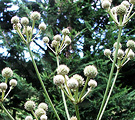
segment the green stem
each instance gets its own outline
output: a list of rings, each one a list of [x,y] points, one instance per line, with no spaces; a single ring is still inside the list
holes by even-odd
[[[37,116],[36,115],[33,110],[31,111],[36,120],[38,120]]]
[[[77,120],[80,120],[79,109],[78,105],[74,104],[76,113]]]
[[[119,30],[117,42],[116,50],[114,58],[111,69],[110,73],[109,78],[106,89],[102,103],[102,104],[99,111],[97,118],[97,120],[99,120],[99,117],[103,109],[107,96],[111,82],[113,74],[113,73],[115,66],[118,52],[120,40],[121,40],[122,27],[123,26],[119,26]],[[120,25],[122,24],[122,21],[120,22],[121,24]]]
[[[10,114],[1,102],[0,104],[1,108],[2,108],[11,120],[15,120]]]
[[[101,120],[102,117],[108,102],[111,94],[116,80],[119,72],[119,69],[117,69],[117,71],[115,75],[115,77],[112,84],[111,88],[106,101],[100,116],[99,119],[100,120]]]
[[[51,100],[45,87],[39,72],[36,64],[31,51],[30,48],[29,44],[26,44],[28,48],[29,53],[31,57],[33,64],[34,67],[37,75],[42,87],[46,97],[47,97],[48,100],[56,116],[58,120],[60,120],[59,115],[58,115],[56,110],[55,109]]]

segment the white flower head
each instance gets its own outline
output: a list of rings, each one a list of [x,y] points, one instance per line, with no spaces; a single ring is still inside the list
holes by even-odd
[[[124,55],[124,51],[122,49],[118,49],[117,59],[118,57],[118,59],[122,59]],[[114,57],[116,51],[114,51],[113,54]]]
[[[46,30],[46,24],[42,22],[43,23],[39,24],[39,29],[43,31]]]
[[[133,59],[135,55],[135,53],[133,52],[133,50],[131,49],[129,50],[129,49],[127,49],[125,50],[125,54],[127,54],[127,56],[128,58]],[[129,53],[127,54],[127,52]],[[129,51],[129,52],[128,52]]]
[[[33,101],[27,101],[24,106],[27,111],[31,111],[35,109],[35,102]]]
[[[104,0],[102,3],[102,8],[106,9],[110,8],[111,4],[112,3],[107,0]]]
[[[15,79],[11,79],[9,82],[10,85],[14,87],[17,85],[17,81]]]
[[[57,74],[63,75],[67,75],[69,73],[69,69],[66,65],[62,64],[63,65],[59,65],[59,67],[57,69]]]
[[[21,19],[21,23],[22,25],[26,25],[29,24],[29,19],[26,17],[22,17]]]
[[[135,4],[135,0],[130,0],[128,1],[132,4]]]
[[[79,84],[79,87],[83,86],[84,82],[84,78],[81,76],[77,74],[76,74],[72,76],[74,77],[73,78],[77,80]]]
[[[3,82],[4,83],[0,83],[0,87],[1,91],[4,91],[5,92],[7,88],[7,84]]]
[[[11,68],[7,67],[3,69],[2,72],[2,76],[8,78],[12,77],[13,75],[13,70],[12,72]]]
[[[44,43],[49,43],[49,38],[47,37],[43,37],[43,39],[42,39]]]
[[[66,35],[65,38],[65,39],[64,43],[68,45],[72,42],[71,41],[70,37]]]
[[[65,81],[63,76],[61,75],[58,75],[54,76],[53,80],[54,84],[59,86],[63,84],[64,84]]]
[[[97,82],[95,80],[91,79],[90,80],[88,83],[88,86],[92,87],[96,87],[97,86]]]
[[[47,116],[46,115],[42,115],[40,118],[40,120],[47,120]]]
[[[13,24],[13,29],[15,29],[16,31],[17,28],[20,29],[22,28],[21,24],[19,23],[15,24]]]
[[[104,51],[104,55],[107,56],[107,57],[111,55],[111,50],[109,49],[105,49]]]
[[[126,6],[127,10],[128,8],[129,10],[130,4],[128,1],[124,0],[121,4],[125,6]]]
[[[37,117],[41,117],[42,115],[46,115],[46,111],[44,109],[40,108],[39,107],[36,111],[35,109],[35,113]]]
[[[127,47],[132,49],[135,48],[135,42],[132,40],[128,40],[126,46],[127,44]]]
[[[127,9],[126,6],[121,4],[122,5],[117,6],[117,7],[116,11],[117,15],[123,15],[127,13]]]
[[[55,47],[54,48],[58,46],[60,44],[59,41],[53,40],[51,44],[51,47]]]
[[[77,117],[76,116],[72,116],[70,120],[77,120]]]
[[[15,16],[11,18],[11,23],[15,24],[19,23],[19,17]]]
[[[67,85],[69,88],[74,90],[75,89],[79,86],[78,81],[74,78],[73,77],[71,78],[67,81]]]
[[[25,120],[33,120],[32,116],[26,116]]]
[[[117,44],[117,43],[116,41],[113,45],[113,46],[116,50]],[[122,48],[122,44],[120,42],[119,45],[119,49]]]
[[[23,29],[23,34],[25,34],[25,36],[28,32],[29,36],[32,32],[32,27],[31,26],[27,26],[27,27]],[[27,29],[27,33],[26,31]]]
[[[39,20],[41,16],[41,14],[39,12],[35,11],[33,12],[32,13],[30,16],[31,19],[34,20]]]
[[[68,35],[70,33],[68,28],[66,28],[62,30],[62,34],[64,35]]]
[[[54,36],[54,40],[59,41],[61,40],[61,35],[58,35],[58,34]]]
[[[38,108],[41,108],[45,110],[46,112],[48,109],[48,105],[45,103],[40,103],[38,106]]]

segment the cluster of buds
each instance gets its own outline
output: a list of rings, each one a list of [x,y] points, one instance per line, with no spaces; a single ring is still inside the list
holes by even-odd
[[[74,75],[69,78],[68,75],[70,69],[65,65],[63,63],[61,66],[60,64],[56,70],[57,70],[57,74],[58,75],[54,76],[53,81],[55,85],[56,85],[63,90],[63,91],[71,101],[75,104],[76,104],[83,101],[86,96],[91,92],[91,89],[96,87],[97,86],[97,82],[94,80],[92,79],[95,78],[97,76],[98,72],[97,73],[97,68],[93,65],[86,66],[84,70],[84,74],[87,78],[85,82],[84,79],[81,75],[77,74]],[[79,88],[82,87],[84,88],[82,90],[79,95]],[[88,90],[85,94],[85,90],[88,85]],[[74,95],[72,94],[73,92],[74,94]]]
[[[120,68],[125,65],[128,61],[134,58],[135,54],[133,51],[133,50],[135,47],[135,42],[132,40],[128,40],[126,44],[127,48],[124,52],[124,50],[122,50],[122,46],[120,42],[118,46],[119,50],[118,48],[117,58],[119,62],[117,62],[119,63],[115,65],[117,66],[115,67]],[[112,60],[111,55],[114,57],[116,50],[115,52],[117,43],[116,41],[113,46],[114,48],[113,54],[110,49],[105,49],[104,51],[104,55],[108,57],[108,59],[109,57],[112,62],[114,61]]]
[[[34,101],[27,101],[24,106],[27,111],[30,111],[33,115],[34,116],[38,119],[39,117],[40,119],[41,120],[47,120],[47,116],[46,113],[48,109],[48,105],[45,103],[40,103],[37,108],[38,109],[34,109],[36,108],[36,105]],[[33,117],[31,116],[26,116],[25,120],[33,120]]]
[[[2,92],[2,98],[1,99],[2,101],[5,100],[8,95],[13,88],[17,85],[17,81],[15,79],[11,79],[9,82],[10,87],[9,90],[5,96],[5,93],[8,87],[7,83],[8,79],[12,77],[13,75],[13,70],[12,72],[11,68],[7,67],[3,69],[2,72],[2,77],[5,78],[5,82],[0,83],[0,92]]]
[[[133,8],[133,6],[135,3],[135,1],[133,0],[129,0],[129,2],[125,0],[119,5],[111,8],[112,0],[101,0],[101,4],[102,8],[106,9],[107,11],[118,26],[122,26],[125,25],[134,14],[133,13],[130,17],[130,14]],[[119,15],[120,17],[118,17]],[[119,18],[119,20],[117,19]]]
[[[62,30],[62,36],[58,34],[54,36],[52,42],[51,40],[51,45],[49,45],[49,38],[45,36],[46,37],[42,37],[44,38],[42,39],[45,44],[46,42],[46,44],[54,54],[57,54],[62,52],[62,49],[63,51],[65,47],[71,43],[71,40],[69,36],[68,37],[69,33],[70,33],[68,28],[66,28]],[[54,47],[55,50],[53,50]]]
[[[41,14],[39,12],[35,11],[31,13],[30,18],[33,22],[33,25],[31,26],[29,26],[29,19],[26,17],[22,17],[20,20],[20,18],[16,16],[12,17],[11,22],[13,24],[13,28],[17,31],[21,38],[25,43],[28,42],[28,43],[34,40],[36,36],[38,36],[41,32],[46,30],[46,24],[44,23],[39,24],[39,31],[33,39],[32,38],[33,31],[35,23],[35,21],[40,20],[41,16]],[[25,35],[27,40],[25,40],[25,36],[24,38]],[[22,26],[23,24],[23,28],[22,30]]]

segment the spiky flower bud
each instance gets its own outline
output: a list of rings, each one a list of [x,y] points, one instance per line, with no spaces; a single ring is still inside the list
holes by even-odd
[[[97,82],[95,80],[91,79],[90,80],[88,83],[88,86],[92,87],[96,87],[97,86]]]
[[[22,17],[21,19],[21,23],[22,25],[26,25],[29,24],[29,19],[26,17]]]
[[[33,20],[39,20],[41,16],[42,15],[38,12],[36,11],[34,12],[30,15],[30,18]]]
[[[26,116],[25,120],[33,120],[32,116]]]
[[[106,9],[110,8],[111,4],[108,0],[104,0],[102,3],[102,8]]]
[[[42,39],[44,43],[49,43],[49,38],[47,37],[43,37],[43,39]]]
[[[32,101],[27,101],[24,106],[27,111],[31,111],[34,110],[35,106],[35,103]]]
[[[81,76],[77,74],[76,74],[72,76],[74,77],[73,78],[77,80],[79,84],[79,87],[83,86],[84,82],[84,78]]]
[[[132,49],[135,48],[135,42],[132,40],[128,40],[126,46],[127,44],[127,47]]]
[[[37,117],[41,117],[42,115],[46,115],[46,112],[41,108],[37,108],[39,109],[35,110],[35,113]]]
[[[11,23],[15,24],[19,23],[19,17],[15,16],[11,18]]]
[[[40,118],[40,120],[47,120],[47,116],[46,115],[42,115]]]
[[[59,67],[57,69],[57,74],[64,75],[68,74],[69,72],[69,68],[65,65],[59,65]]]
[[[130,3],[129,2],[125,0],[125,2],[124,0],[121,4],[125,6],[126,6],[127,10],[130,6]]]
[[[110,57],[111,53],[110,49],[105,49],[104,51],[104,55],[108,57],[109,55]]]
[[[121,49],[119,49],[118,52],[117,57],[118,59],[122,59],[124,55],[124,51]],[[116,51],[114,51],[113,54],[114,57]]]
[[[11,86],[15,87],[17,85],[17,81],[15,79],[11,79],[9,83]]]
[[[128,1],[132,4],[135,4],[135,0],[130,0]]]
[[[93,65],[88,65],[90,66],[86,66],[84,70],[84,75],[88,77],[92,78],[96,77],[98,73],[97,68]]]
[[[113,46],[116,50],[117,43],[116,41],[113,45]],[[121,45],[123,44],[119,43],[119,49],[123,46]]]
[[[29,36],[32,32],[32,27],[31,26],[27,26],[27,27],[23,29],[23,34],[27,35],[26,34],[28,33]],[[26,32],[27,29],[27,33]]]
[[[123,15],[127,13],[127,8],[123,5],[122,4],[118,6],[117,7],[116,11],[117,15]]]
[[[71,41],[70,37],[66,35],[64,43],[68,45],[72,42]]]
[[[66,28],[62,30],[62,34],[64,35],[68,35],[70,33],[68,28]]]
[[[60,41],[61,39],[61,35],[55,35],[54,38],[56,41]]]
[[[61,75],[58,75],[54,76],[53,80],[54,84],[59,86],[63,84],[64,84],[65,81],[63,76]]]
[[[46,30],[46,24],[45,23],[41,23],[40,25],[39,23],[39,29],[43,31]]]
[[[7,84],[5,83],[0,83],[0,89],[5,92],[7,88]]]
[[[59,42],[55,40],[53,40],[51,44],[51,47],[57,47],[59,44]]]
[[[11,68],[7,67],[3,69],[2,72],[2,76],[8,78],[12,77],[13,75],[13,70],[12,72]]]
[[[78,81],[74,78],[73,77],[71,78],[67,81],[67,86],[71,89],[75,89],[79,86]]]
[[[45,110],[46,112],[48,109],[48,105],[45,103],[40,103],[38,106],[38,108],[41,108]]]
[[[76,116],[72,116],[70,120],[77,120],[77,117]]]

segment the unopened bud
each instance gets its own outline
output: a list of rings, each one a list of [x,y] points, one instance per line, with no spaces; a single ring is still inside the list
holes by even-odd
[[[43,39],[42,39],[44,43],[49,43],[49,38],[47,37],[43,37]]]
[[[53,80],[54,84],[59,86],[63,84],[64,84],[65,81],[63,76],[61,75],[58,75],[54,76]]]
[[[41,16],[42,15],[38,12],[36,11],[34,12],[30,15],[30,18],[33,20],[39,20]]]
[[[12,72],[11,68],[7,67],[3,69],[2,72],[2,76],[8,78],[12,77],[13,75],[13,70]]]
[[[102,8],[106,9],[110,8],[111,4],[108,0],[104,0],[102,3]]]
[[[27,111],[31,111],[34,110],[35,106],[35,103],[32,101],[27,101],[24,106]]]
[[[104,51],[104,55],[108,57],[109,55],[110,57],[111,53],[110,49],[105,49]]]
[[[76,89],[79,85],[77,80],[72,77],[73,78],[70,78],[67,82],[67,86],[71,89]]]
[[[132,49],[135,48],[135,42],[132,40],[128,40],[126,46],[127,44],[127,47]]]
[[[90,79],[89,83],[88,81],[88,86],[92,87],[96,87],[97,86],[97,82],[94,80]]]
[[[42,23],[39,25],[39,29],[43,31],[46,30],[46,24],[44,23]]]
[[[54,38],[56,41],[60,41],[61,39],[61,35],[55,35]]]
[[[42,115],[46,115],[46,112],[41,108],[37,108],[39,109],[35,110],[35,113],[37,117],[41,117]]]
[[[122,4],[118,6],[117,7],[116,11],[117,15],[123,15],[127,13],[127,8],[123,5]]]
[[[59,67],[57,69],[57,74],[63,75],[67,75],[69,72],[69,68],[65,65],[59,65]]]
[[[19,17],[15,16],[11,18],[11,23],[15,24],[19,23]]]
[[[17,81],[15,79],[11,79],[9,83],[11,86],[15,87],[17,85]]]
[[[29,21],[27,17],[22,17],[21,20],[21,24],[24,25],[25,25],[29,24]]]

